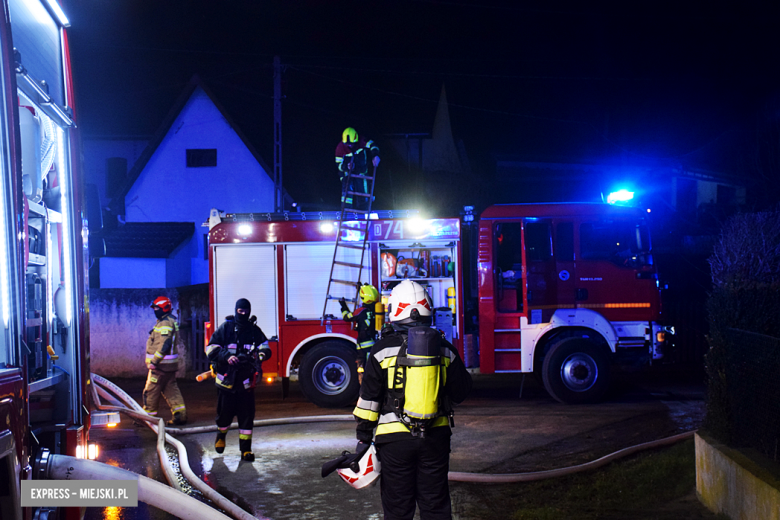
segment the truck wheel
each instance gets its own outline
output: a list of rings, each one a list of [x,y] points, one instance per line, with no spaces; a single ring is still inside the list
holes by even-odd
[[[563,403],[574,404],[593,402],[601,398],[609,386],[609,360],[602,347],[584,338],[567,338],[552,346],[545,357],[542,372],[545,388],[553,398]]]
[[[310,401],[321,407],[343,407],[355,404],[358,396],[359,386],[356,361],[356,350],[344,343],[331,341],[319,345],[306,353],[300,365],[299,376],[302,391]]]

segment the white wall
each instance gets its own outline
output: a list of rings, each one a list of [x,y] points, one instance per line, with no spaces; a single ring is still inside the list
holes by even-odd
[[[191,261],[191,284],[208,283],[208,269],[203,250],[203,235],[206,229],[199,226],[208,219],[210,209],[215,207],[230,212],[260,212],[273,211],[274,186],[272,180],[202,89],[197,88],[126,197],[126,220],[130,222],[195,222],[197,231],[188,245]],[[186,168],[186,149],[217,149],[217,167]]]

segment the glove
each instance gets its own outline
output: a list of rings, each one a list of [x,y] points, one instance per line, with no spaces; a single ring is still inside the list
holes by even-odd
[[[343,297],[339,299],[339,303],[341,307],[342,313],[348,313],[349,311],[349,309],[347,305],[344,297]]]

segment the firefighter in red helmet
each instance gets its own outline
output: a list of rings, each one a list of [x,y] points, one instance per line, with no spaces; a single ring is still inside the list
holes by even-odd
[[[178,325],[172,314],[172,304],[170,299],[164,296],[160,296],[154,300],[150,306],[154,311],[157,321],[150,333],[146,346],[146,363],[149,370],[145,388],[143,392],[143,407],[147,413],[154,416],[158,415],[158,406],[161,393],[168,403],[172,411],[173,419],[168,421],[167,425],[182,425],[187,423],[187,415],[184,401],[176,380],[176,372],[179,366],[178,351],[176,340],[178,329]]]
[[[379,149],[373,140],[360,139],[356,129],[349,127],[342,132],[342,140],[336,147],[335,158],[342,184],[342,203],[347,207],[352,207],[356,209],[362,209],[367,207],[367,198],[353,195],[349,193],[369,193],[367,179],[349,179],[349,174],[358,175],[367,175],[368,171],[367,153],[371,153],[373,166],[377,167],[380,161]]]

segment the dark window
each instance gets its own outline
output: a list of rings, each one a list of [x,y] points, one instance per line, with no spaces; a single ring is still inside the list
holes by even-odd
[[[736,199],[736,189],[730,186],[718,185],[717,188],[717,203],[725,205],[731,205],[735,203]]]
[[[574,251],[573,224],[570,222],[556,224],[556,244],[555,255],[557,261],[574,261]]]
[[[186,149],[186,167],[213,167],[217,166],[217,149]]]
[[[619,265],[634,267],[644,265],[652,265],[652,260],[649,233],[647,225],[623,221],[603,221],[595,223],[585,223],[580,226],[580,232],[581,260],[607,260]]]
[[[549,223],[545,222],[541,223],[537,222],[527,222],[525,226],[525,240],[527,261],[544,261],[549,260],[552,256],[552,240]]]

